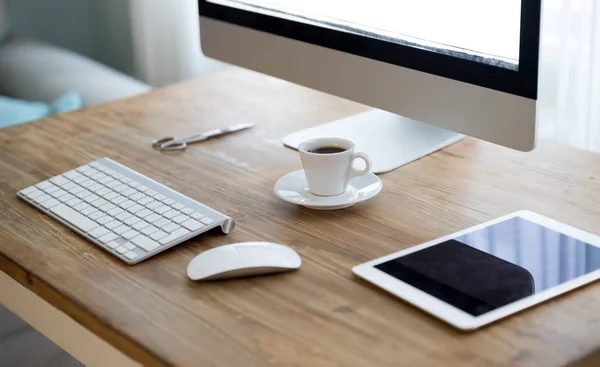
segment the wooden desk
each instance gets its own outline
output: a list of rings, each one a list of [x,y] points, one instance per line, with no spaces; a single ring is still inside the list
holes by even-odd
[[[296,152],[282,147],[281,138],[285,133],[364,110],[362,106],[244,71],[226,71],[207,78],[158,90],[145,96],[89,108],[0,131],[0,269],[118,349],[147,365],[210,366],[557,366],[571,363],[600,351],[600,284],[592,285],[474,333],[462,333],[354,277],[349,269],[357,264],[519,209],[529,209],[593,232],[600,232],[600,156],[596,154],[543,142],[534,153],[525,154],[469,139],[383,176],[384,189],[377,198],[343,211],[325,212],[306,210],[278,200],[271,191],[277,178],[301,166]],[[236,218],[237,228],[231,235],[205,234],[134,267],[126,266],[15,197],[15,191],[105,155]],[[287,244],[302,254],[303,266],[297,273],[213,283],[190,282],[185,275],[186,265],[196,254],[211,247],[246,240],[267,240]],[[167,134],[178,136],[244,121],[259,123],[253,130],[190,147],[184,154],[163,154],[151,149],[150,139]]]

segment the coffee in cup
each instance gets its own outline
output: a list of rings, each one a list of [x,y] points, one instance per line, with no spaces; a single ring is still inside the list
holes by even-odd
[[[334,196],[344,193],[348,185],[349,180],[354,177],[361,176],[369,172],[371,165],[370,160],[367,154],[358,152],[354,153],[355,148],[354,144],[349,140],[340,138],[316,138],[300,143],[299,150],[303,167],[310,191],[315,195],[324,196]],[[362,159],[367,166],[361,170],[355,168],[353,164],[356,159]]]

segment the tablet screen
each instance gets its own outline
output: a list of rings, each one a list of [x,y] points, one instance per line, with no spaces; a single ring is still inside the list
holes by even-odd
[[[474,316],[478,316],[596,270],[600,268],[600,248],[572,238],[563,234],[519,217],[516,217],[496,224],[375,266],[378,269]]]

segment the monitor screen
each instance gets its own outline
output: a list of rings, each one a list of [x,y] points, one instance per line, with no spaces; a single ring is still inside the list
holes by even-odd
[[[464,58],[512,70],[518,70],[519,60],[521,8],[521,0],[373,0],[367,1],[325,0],[208,0],[218,4],[300,22],[362,35],[457,57]]]

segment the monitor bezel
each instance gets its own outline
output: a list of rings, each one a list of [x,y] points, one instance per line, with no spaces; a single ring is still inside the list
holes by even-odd
[[[541,0],[522,0],[521,5],[519,61],[518,70],[513,70],[410,46],[347,32],[221,5],[204,0],[199,0],[199,12],[201,16],[316,45],[383,62],[504,92],[532,99],[537,100],[540,34]]]

